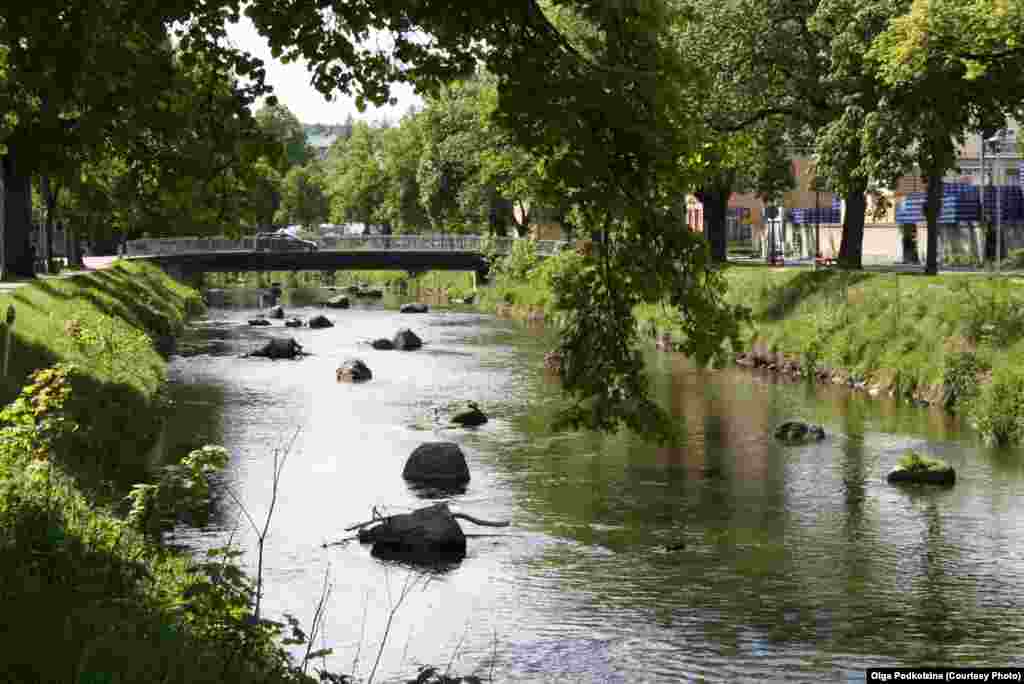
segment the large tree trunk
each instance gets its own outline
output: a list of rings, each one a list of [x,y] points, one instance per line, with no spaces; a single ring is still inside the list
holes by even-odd
[[[943,174],[934,169],[929,169],[924,179],[927,185],[926,192],[926,201],[924,209],[927,226],[927,244],[925,274],[936,275],[938,271],[938,263],[937,259],[938,245],[939,220],[941,209],[943,193]]]
[[[728,201],[731,194],[731,183],[727,186],[715,184],[702,189],[696,193],[696,197],[703,203],[703,230],[710,247],[712,261],[716,263],[725,263],[727,259],[727,213]]]
[[[33,259],[30,249],[31,215],[31,179],[29,174],[25,173],[18,157],[18,148],[16,143],[7,141],[7,153],[3,156],[4,196],[4,229],[1,238],[3,242],[3,275],[5,279],[34,277]]]
[[[839,265],[843,268],[852,269],[862,269],[862,261],[864,229],[867,203],[866,198],[867,184],[865,180],[852,188],[845,195],[845,208],[840,249],[838,260]]]

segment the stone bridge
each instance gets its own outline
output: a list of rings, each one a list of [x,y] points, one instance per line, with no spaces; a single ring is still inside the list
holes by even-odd
[[[488,270],[487,252],[501,255],[509,253],[518,238],[488,238],[476,235],[443,235],[439,236],[401,235],[397,236],[348,236],[318,240],[316,251],[301,250],[301,243],[276,242],[277,247],[266,247],[267,240],[248,237],[238,239],[218,238],[169,238],[133,240],[127,243],[126,257],[133,259],[144,259],[159,265],[172,276],[189,283],[195,275],[205,272],[316,270],[402,270],[415,274],[430,270],[452,270],[473,271],[485,278]],[[568,246],[566,241],[533,241],[539,256],[549,256]]]

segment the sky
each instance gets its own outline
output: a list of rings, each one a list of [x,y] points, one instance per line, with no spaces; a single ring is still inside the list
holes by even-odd
[[[411,105],[422,106],[422,100],[408,85],[395,85],[391,93],[397,100],[397,105],[378,108],[368,107],[362,114],[356,109],[354,97],[338,95],[329,103],[310,83],[311,75],[303,59],[285,65],[271,56],[268,43],[256,30],[250,19],[243,15],[237,24],[228,23],[227,28],[229,39],[235,46],[263,60],[267,79],[280,103],[286,105],[302,123],[343,123],[350,113],[355,119],[362,119],[372,123],[386,117],[396,123]]]

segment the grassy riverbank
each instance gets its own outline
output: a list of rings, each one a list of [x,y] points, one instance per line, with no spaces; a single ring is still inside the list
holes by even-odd
[[[1008,444],[1024,440],[1024,279],[948,273],[937,276],[766,267],[733,265],[725,268],[729,300],[751,308],[751,324],[745,327],[743,348],[734,350],[743,362],[848,385],[868,392],[938,404],[969,417],[987,441]],[[500,269],[494,283],[481,294],[480,305],[482,309],[522,318],[551,318],[550,268],[536,262],[521,264],[522,268]],[[643,335],[681,338],[681,330],[670,308],[659,305],[639,306],[636,313]]]
[[[732,301],[744,303],[753,310],[745,348],[755,362],[786,363],[807,375],[850,384],[873,393],[920,400],[968,415],[985,438],[996,443],[1018,443],[1024,438],[1024,291],[1024,279],[962,274],[922,275],[732,266],[726,271]]]
[[[3,641],[0,658],[4,681],[99,683],[130,682],[313,682],[292,664],[279,643],[285,627],[252,617],[253,583],[234,565],[238,550],[222,549],[207,562],[197,562],[160,544],[161,522],[183,512],[187,503],[206,505],[207,474],[222,466],[227,456],[219,447],[198,450],[150,483],[124,490],[145,467],[143,460],[158,427],[166,365],[154,341],[167,341],[182,330],[188,315],[202,309],[197,293],[172,281],[155,268],[135,263],[63,280],[40,281],[0,295],[0,311],[13,304],[17,313],[10,352],[10,370],[0,386],[7,404],[0,416],[0,598]]]

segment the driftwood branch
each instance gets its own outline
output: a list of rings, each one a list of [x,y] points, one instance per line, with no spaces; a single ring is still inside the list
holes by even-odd
[[[464,513],[451,513],[454,518],[460,518],[481,526],[498,527],[505,527],[510,525],[510,521],[489,521],[480,519]],[[373,519],[346,527],[344,531],[349,532],[363,528],[374,524],[386,522],[388,517],[379,516],[375,508]]]
[[[387,519],[379,513],[375,505],[372,509],[372,520],[356,524],[345,528],[344,531],[348,532],[362,528],[376,523],[385,521]]]
[[[497,522],[495,521],[488,521],[476,518],[467,514],[461,513],[454,513],[451,515],[455,518],[460,518],[481,526],[498,527],[505,527],[510,525],[510,521]]]

